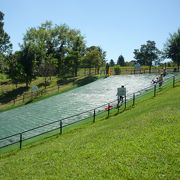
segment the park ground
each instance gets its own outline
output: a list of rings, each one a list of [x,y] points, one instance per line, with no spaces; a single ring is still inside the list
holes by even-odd
[[[180,173],[179,169],[180,161],[180,125],[179,121],[180,117],[180,83],[177,83],[175,88],[169,87],[159,90],[156,97],[150,96],[140,98],[136,103],[134,107],[128,108],[122,113],[113,115],[109,118],[96,119],[96,123],[83,124],[60,135],[56,135],[42,140],[35,143],[24,146],[21,150],[15,150],[1,153],[0,158],[0,179],[164,179],[180,179]]]

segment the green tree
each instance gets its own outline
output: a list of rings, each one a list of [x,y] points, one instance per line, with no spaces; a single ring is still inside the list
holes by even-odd
[[[21,50],[19,62],[21,64],[23,71],[22,77],[21,77],[26,84],[26,86],[27,88],[30,84],[32,80],[35,76],[34,70],[35,64],[35,60],[34,62],[35,56],[35,52],[33,48],[34,47],[30,45],[32,44],[29,44],[21,48]]]
[[[33,72],[32,73],[34,78],[37,75],[43,76],[45,77],[44,82],[45,88],[48,83],[47,81],[47,77],[49,76],[51,81],[51,76],[54,74],[55,70],[56,62],[55,64],[56,59],[52,56],[54,56],[54,51],[52,41],[52,37],[53,31],[52,22],[48,21],[45,21],[47,22],[41,24],[40,27],[35,28],[31,28],[28,30],[27,31],[24,37],[24,41],[22,46],[24,49],[28,49],[29,50],[25,52],[28,52],[30,54],[34,54],[34,56],[29,56],[32,57],[31,62],[32,60],[32,65],[31,67]]]
[[[170,34],[170,38],[168,40],[165,45],[165,53],[166,57],[172,59],[173,62],[177,64],[178,68],[178,72],[179,71],[180,61],[180,27],[174,34]]]
[[[102,65],[106,63],[105,62],[106,52],[102,50],[99,46],[91,46],[90,48],[89,46],[86,50],[83,60],[83,66],[88,67],[89,69],[89,74],[91,74],[91,68],[94,67],[95,67],[97,73],[99,74],[99,70]]]
[[[10,54],[12,51],[12,44],[10,42],[10,38],[8,34],[4,31],[4,21],[3,23],[4,18],[4,14],[0,11],[0,71],[4,71],[4,69],[6,66],[5,62],[6,58],[6,56]]]
[[[111,59],[109,65],[110,63],[111,68],[112,67],[116,64],[115,63],[113,59]]]
[[[10,43],[10,39],[9,35],[5,32],[3,28],[4,24],[3,19],[4,21],[4,15],[0,10],[0,54],[2,54],[7,53],[7,54],[11,53],[12,49],[12,44]]]
[[[73,76],[77,76],[78,69],[80,64],[81,58],[84,55],[85,51],[85,45],[84,38],[81,34],[79,30],[71,29],[70,30],[68,34],[68,58],[66,58],[66,62],[68,59],[71,63],[71,67]]]
[[[59,76],[63,76],[65,72],[64,69],[64,59],[66,54],[67,56],[68,46],[68,41],[67,39],[69,31],[69,27],[67,25],[63,24],[64,25],[57,25],[53,28],[51,36],[51,41],[49,42],[51,46],[51,48],[49,49],[53,55],[57,60],[57,71]]]
[[[118,58],[117,63],[117,65],[124,66],[125,66],[125,61],[123,56],[121,54]]]
[[[152,63],[160,59],[160,57],[161,53],[156,46],[156,43],[153,41],[148,40],[146,43],[146,44],[141,45],[141,48],[139,49],[135,49],[134,52],[135,57],[134,55],[134,57],[137,61],[139,63],[142,65],[146,65],[149,66],[149,71],[151,71],[151,69]]]
[[[35,55],[36,66],[35,70],[39,71],[39,74],[45,76],[45,82],[47,74],[51,75],[51,70],[56,68],[56,72],[57,72],[59,76],[64,77],[71,72],[73,76],[77,76],[77,73],[81,58],[83,56],[85,47],[84,37],[81,35],[80,31],[75,29],[71,29],[66,25],[65,24],[58,26],[59,25],[53,26],[52,22],[48,21],[45,22],[38,27],[36,28],[30,28],[26,33],[24,37],[24,41],[23,45],[24,47],[27,45],[32,44]]]
[[[6,56],[4,54],[0,54],[0,71],[1,73],[6,71],[4,70],[7,69],[7,65],[8,67],[6,60]]]
[[[6,73],[7,73],[13,84],[14,83],[16,85],[16,89],[19,82],[23,82],[23,74],[24,76],[23,68],[20,62],[21,60],[21,51],[17,51],[13,54],[10,54],[8,58],[7,57],[8,64],[8,68],[6,69]]]
[[[51,51],[56,59],[57,59],[57,71],[60,77],[61,76],[65,76],[65,74],[69,72],[69,70],[73,72],[71,73],[75,76],[77,76],[77,73],[81,58],[84,52],[85,46],[84,38],[81,34],[79,30],[69,28],[66,24],[64,24],[59,26],[57,25],[53,28],[52,33],[51,42],[49,43],[47,43],[51,45]],[[70,69],[66,69],[68,65]]]
[[[55,66],[57,59],[54,58],[50,55],[46,55],[48,56],[45,56],[41,63],[38,67],[40,76],[43,76],[44,78],[44,83],[45,89],[48,84],[49,86],[49,84],[51,80],[51,76],[54,75],[55,75],[56,69],[55,71]],[[49,76],[49,80],[47,80],[48,78]]]

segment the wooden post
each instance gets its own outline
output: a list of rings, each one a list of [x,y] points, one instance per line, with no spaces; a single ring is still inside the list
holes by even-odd
[[[119,114],[120,104],[120,100],[118,96],[117,103],[118,112]]]
[[[175,86],[175,76],[173,76],[173,89]]]
[[[62,128],[63,128],[62,124],[62,120],[60,120],[60,134],[62,134]]]
[[[156,95],[156,85],[154,85],[154,98]]]
[[[135,93],[133,93],[133,108],[135,105]]]
[[[125,110],[126,108],[126,95],[125,97]]]
[[[22,147],[22,133],[20,133],[20,150]]]
[[[110,110],[110,104],[108,102],[108,108],[107,106],[108,110],[108,116],[109,118]]]
[[[93,120],[93,123],[95,123],[95,120],[96,112],[94,108]]]

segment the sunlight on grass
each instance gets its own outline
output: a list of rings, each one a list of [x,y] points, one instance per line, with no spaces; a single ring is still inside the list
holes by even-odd
[[[0,179],[20,178],[25,179],[31,178],[36,179],[86,179],[180,179],[178,162],[179,152],[179,134],[180,130],[179,126],[180,112],[180,87],[178,84],[176,88],[168,87],[163,90],[154,98],[148,94],[140,98],[134,108],[129,107],[130,109],[115,116],[116,110],[111,112],[111,117],[106,120],[106,114],[99,114],[96,120],[96,123],[92,123],[92,119],[87,120],[87,122],[65,130],[63,135],[56,135],[24,147],[21,151],[17,150],[1,154],[0,157]]]

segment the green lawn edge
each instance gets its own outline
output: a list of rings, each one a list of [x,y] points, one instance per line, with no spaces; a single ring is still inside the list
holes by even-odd
[[[175,88],[168,87],[160,91],[157,96],[146,100],[136,104],[134,108],[129,109],[118,115],[113,115],[109,118],[104,119],[95,123],[85,125],[81,128],[73,129],[65,133],[61,136],[54,136],[37,143],[25,147],[21,150],[17,150],[0,155],[0,179],[61,179],[180,179],[179,168],[179,134],[180,128],[179,124],[180,112],[180,92],[180,84],[178,83]]]

